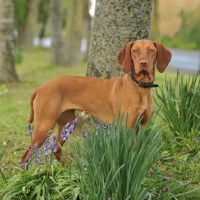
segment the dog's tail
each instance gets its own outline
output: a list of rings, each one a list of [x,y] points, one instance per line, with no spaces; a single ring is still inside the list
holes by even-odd
[[[28,122],[31,123],[32,123],[34,119],[34,115],[33,102],[36,96],[36,90],[35,90],[32,95],[31,98],[30,102],[30,106],[31,110],[30,111],[30,115],[28,119]]]

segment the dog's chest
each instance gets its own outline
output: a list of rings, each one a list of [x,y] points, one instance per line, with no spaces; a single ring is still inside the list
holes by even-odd
[[[141,110],[144,111],[148,109],[149,105],[151,102],[151,92],[145,91],[147,92],[142,92],[144,91],[138,93],[139,97],[139,101],[138,104]]]

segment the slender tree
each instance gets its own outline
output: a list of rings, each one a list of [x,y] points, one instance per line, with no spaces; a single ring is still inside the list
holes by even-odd
[[[68,5],[68,9],[67,13],[68,13],[67,17],[66,32],[66,62],[67,66],[79,66],[80,64],[80,58],[81,54],[80,49],[83,31],[82,26],[83,28],[83,6],[84,1],[82,0],[69,0]]]
[[[23,48],[28,49],[32,49],[33,47],[33,42],[36,32],[37,28],[36,27],[37,23],[38,11],[38,6],[40,2],[40,0],[33,0],[29,1],[29,6],[28,13],[27,13],[25,25],[24,30],[24,37],[22,43]]]
[[[84,11],[83,16],[84,14],[83,18],[84,22],[83,20],[83,36],[85,40],[86,38],[86,51],[84,55],[84,61],[87,61],[88,57],[90,43],[91,35],[91,17],[89,13],[90,3],[91,5],[90,0],[84,0],[84,6],[83,10],[84,8],[83,13]]]
[[[44,35],[47,24],[49,13],[50,0],[20,0],[15,0],[14,3],[14,11],[15,27],[17,31],[16,45],[19,47],[23,47],[27,49],[32,49],[33,47],[33,40],[36,35],[41,39]]]
[[[13,0],[0,0],[0,82],[7,82],[5,83],[12,82],[19,82],[18,77],[15,70],[14,61],[14,13],[13,11],[14,7]]]
[[[150,37],[153,41],[154,40],[159,36],[159,30],[158,26],[159,22],[158,5],[159,1],[158,3],[158,0],[154,0],[153,3],[152,17],[151,28]]]
[[[137,39],[144,39],[149,37],[150,27],[151,6],[152,2],[151,0],[147,1],[148,0],[96,0],[96,6],[91,38],[89,55],[88,62],[87,72],[87,76],[101,77],[110,78],[114,76],[121,75],[122,73],[120,66],[117,60],[117,53],[127,42],[136,40]]]
[[[27,14],[28,14],[29,7],[28,0],[15,0],[14,3],[14,16],[15,26],[17,33],[16,42],[16,46],[17,46],[21,47],[24,40],[25,35],[24,32]]]
[[[54,65],[65,65],[65,49],[63,36],[62,31],[62,0],[50,0],[50,23],[51,39],[52,43],[51,48],[51,64]]]

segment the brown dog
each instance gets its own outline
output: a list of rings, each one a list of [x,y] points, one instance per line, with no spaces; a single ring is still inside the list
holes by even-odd
[[[27,162],[31,154],[29,149],[36,146],[39,147],[43,144],[49,131],[53,129],[56,124],[58,125],[58,129],[57,142],[62,146],[64,143],[60,136],[63,126],[68,122],[72,123],[75,118],[75,110],[80,110],[89,112],[94,118],[99,118],[104,124],[112,123],[113,119],[118,116],[119,108],[121,113],[125,115],[128,114],[128,127],[132,127],[135,123],[138,117],[142,116],[141,124],[145,126],[150,117],[152,108],[152,100],[151,87],[155,87],[158,86],[154,83],[155,71],[154,65],[157,60],[157,68],[159,72],[163,72],[171,59],[171,53],[162,45],[156,42],[148,40],[138,40],[134,42],[130,42],[123,48],[119,51],[118,58],[123,70],[126,74],[123,76],[113,78],[109,80],[87,77],[63,76],[52,79],[36,89],[31,98],[31,112],[29,120],[29,123],[33,123],[33,117],[35,126],[31,145],[26,151],[22,157],[21,161],[23,163]],[[57,144],[55,156],[59,161],[61,158],[61,149]]]

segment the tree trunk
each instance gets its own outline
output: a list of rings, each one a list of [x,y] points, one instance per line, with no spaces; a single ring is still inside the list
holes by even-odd
[[[159,36],[159,30],[158,26],[159,22],[158,5],[158,0],[154,0],[153,3],[152,19],[151,28],[150,37],[153,41],[154,40]]]
[[[29,50],[33,48],[33,42],[36,32],[36,26],[38,14],[38,7],[40,0],[31,0],[30,2],[29,9],[25,25],[24,36],[23,44],[22,45],[24,49],[28,49]]]
[[[54,65],[65,65],[65,50],[63,37],[62,30],[62,0],[51,0],[50,3],[50,25],[51,43],[52,41],[51,48],[51,64]]]
[[[83,16],[83,1],[77,0],[71,0],[69,1],[68,12],[66,30],[66,55],[66,62],[67,66],[71,67],[72,66],[78,66],[80,65],[80,61],[81,55],[80,49],[82,37]]]
[[[13,0],[0,0],[0,82],[6,82],[4,83],[15,82],[19,82],[18,77],[15,70],[14,61],[14,19],[13,15],[14,15],[13,11],[14,7]]]
[[[90,44],[91,34],[91,17],[89,13],[90,4],[90,0],[84,0],[84,15],[83,20],[84,18],[83,25],[83,36],[85,40],[86,38],[86,52],[84,52],[84,61],[87,61],[88,59],[89,48]]]
[[[118,51],[130,41],[133,41],[137,39],[144,39],[149,37],[150,27],[151,5],[151,1],[143,0],[103,0],[97,0],[96,5],[94,20],[91,39],[87,71],[87,76],[102,77],[109,78],[123,74],[120,66],[117,59],[117,55]]]

